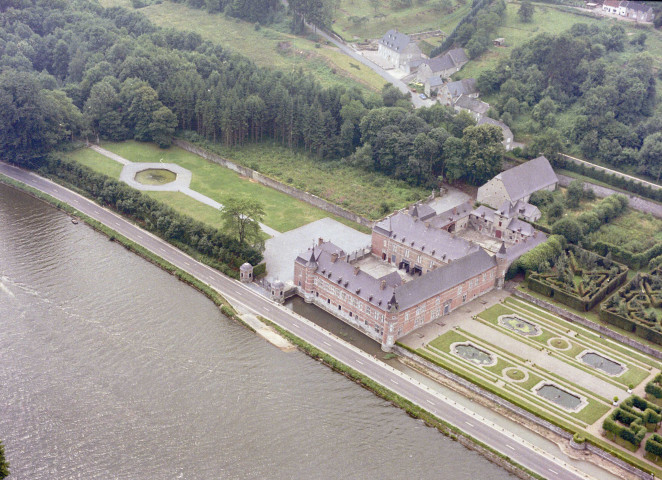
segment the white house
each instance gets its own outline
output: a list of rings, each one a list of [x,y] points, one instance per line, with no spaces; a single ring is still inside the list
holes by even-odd
[[[379,41],[378,50],[378,54],[390,63],[396,68],[409,73],[422,62],[420,48],[412,41],[409,36],[395,30],[389,30]]]

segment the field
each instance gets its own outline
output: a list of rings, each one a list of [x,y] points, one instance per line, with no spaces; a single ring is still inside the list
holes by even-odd
[[[204,40],[208,40],[248,57],[259,66],[287,71],[292,71],[302,68],[304,72],[310,73],[325,86],[342,85],[348,87],[360,87],[375,91],[380,90],[386,81],[370,69],[340,52],[336,47],[319,44],[320,48],[316,48],[316,42],[289,33],[287,16],[282,23],[256,29],[253,24],[219,14],[209,14],[205,10],[191,8],[183,4],[164,1],[163,3],[138,9],[155,24],[162,27],[195,32],[201,35]],[[132,9],[130,0],[100,0],[103,7],[120,6]],[[281,52],[278,48],[279,42],[290,42],[291,48],[286,52]]]
[[[164,150],[150,144],[129,141],[120,143],[104,142],[103,147],[134,162],[157,162],[174,163],[193,171],[191,188],[221,203],[228,196],[243,196],[260,199],[265,205],[265,214],[264,223],[281,232],[287,231],[324,217],[330,217],[355,228],[360,228],[356,224],[340,218],[287,195],[244,178],[232,171],[175,147]],[[213,226],[218,226],[221,217],[216,209],[202,204],[181,193],[175,192],[145,192],[150,196],[164,202],[179,211]],[[121,165],[89,149],[80,149],[70,154],[71,158],[99,172],[118,179]]]
[[[390,29],[395,29],[407,33],[414,33],[440,29],[448,35],[462,17],[468,13],[471,2],[467,1],[463,4],[455,0],[451,2],[453,11],[448,13],[441,12],[434,9],[435,0],[424,2],[413,2],[412,6],[407,8],[394,8],[390,2],[380,2],[376,11],[372,6],[369,0],[340,0],[333,26],[333,30],[349,42],[359,40],[372,39],[381,37]]]
[[[358,214],[374,220],[383,217],[385,213],[399,209],[427,196],[430,192],[421,188],[417,188],[375,172],[368,172],[336,162],[315,161],[304,155],[272,143],[263,142],[259,144],[251,144],[238,148],[231,148],[218,145],[204,145],[209,149],[226,158],[318,196]]]
[[[597,231],[589,235],[591,241],[601,241],[610,243],[627,249],[635,253],[641,252],[652,246],[653,244],[662,242],[662,220],[654,217],[650,214],[643,213],[629,208],[625,213],[608,224],[604,225]]]

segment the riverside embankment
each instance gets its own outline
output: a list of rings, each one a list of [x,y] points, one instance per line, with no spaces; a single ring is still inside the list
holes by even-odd
[[[502,429],[463,406],[440,395],[431,389],[375,359],[289,311],[274,304],[242,285],[197,262],[172,246],[140,229],[114,214],[76,194],[33,174],[0,164],[0,171],[72,205],[82,212],[114,229],[122,235],[157,254],[170,263],[196,277],[220,292],[237,308],[266,317],[282,328],[294,333],[308,343],[321,350],[411,402],[423,408],[440,418],[448,420],[477,440],[541,475],[546,476],[552,471],[556,478],[584,478],[571,466],[553,456],[534,447],[515,435]]]

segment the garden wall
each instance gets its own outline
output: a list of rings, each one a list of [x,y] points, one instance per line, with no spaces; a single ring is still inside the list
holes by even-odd
[[[314,206],[330,213],[370,228],[374,225],[374,222],[307,192],[304,192],[294,187],[287,185],[254,170],[237,164],[227,159],[221,157],[202,148],[180,139],[174,139],[173,144],[189,152],[237,172],[241,175],[252,179],[264,185],[291,196]]]

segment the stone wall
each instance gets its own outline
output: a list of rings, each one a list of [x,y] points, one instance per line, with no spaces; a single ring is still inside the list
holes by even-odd
[[[362,216],[356,214],[307,192],[304,192],[296,188],[280,182],[249,168],[235,164],[235,163],[188,142],[180,139],[175,139],[173,143],[177,146],[187,151],[232,170],[243,176],[250,178],[264,185],[291,196],[337,216],[353,221],[367,227],[372,228],[374,222]]]
[[[654,357],[662,360],[662,351],[658,350],[606,327],[557,306],[516,289],[512,285],[508,285],[506,289],[516,296],[547,310],[564,319],[571,322],[576,323],[596,331],[605,336],[613,339]]]
[[[442,375],[460,385],[470,391],[488,399],[500,406],[526,419],[531,422],[552,432],[571,442],[573,438],[572,434],[549,422],[480,387],[465,379],[397,345],[393,347],[393,352],[399,355],[409,359],[429,370]],[[648,480],[654,477],[601,449],[587,442],[586,445],[586,450],[627,471],[642,479]]]

